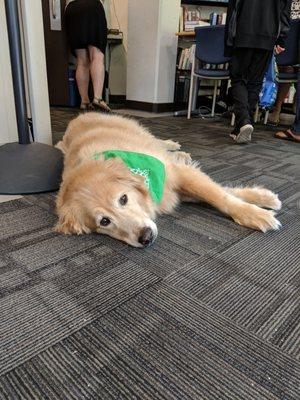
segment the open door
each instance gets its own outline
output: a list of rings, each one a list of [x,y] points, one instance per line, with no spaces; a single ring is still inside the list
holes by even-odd
[[[63,20],[63,18],[66,0],[42,0],[43,15],[45,42],[46,58],[50,105],[54,106],[66,106],[70,105],[69,96],[68,71],[69,61],[69,53]]]

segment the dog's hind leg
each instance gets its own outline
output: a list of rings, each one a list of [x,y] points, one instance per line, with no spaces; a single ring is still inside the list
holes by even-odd
[[[195,165],[173,164],[170,178],[174,180],[174,186],[180,196],[188,198],[197,199],[206,202],[218,209],[223,213],[232,217],[234,221],[241,225],[254,229],[260,230],[264,232],[273,229],[279,229],[281,225],[279,221],[275,218],[273,211],[267,210],[246,202],[232,194],[227,190],[215,182]]]
[[[281,202],[276,194],[269,190],[261,187],[249,187],[241,188],[237,187],[235,188],[225,187],[226,191],[247,202],[258,206],[275,210],[281,210]]]

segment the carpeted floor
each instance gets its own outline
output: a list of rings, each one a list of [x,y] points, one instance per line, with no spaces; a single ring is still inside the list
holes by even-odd
[[[229,128],[224,128],[222,123],[192,119],[166,117],[141,120],[156,134],[163,138],[173,138],[181,142],[184,149],[200,160],[204,170],[221,183],[262,184],[279,193],[284,205],[278,217],[283,224],[282,231],[264,234],[238,226],[215,210],[205,205],[182,205],[173,216],[165,216],[159,219],[159,238],[151,248],[144,250],[135,249],[109,238],[95,235],[83,236],[61,236],[53,232],[55,194],[34,195],[0,205],[0,375],[0,400],[67,399],[216,400],[234,399],[239,400],[300,400],[300,147],[296,144],[273,139],[270,131],[256,133],[253,143],[243,146],[233,145],[228,138]],[[59,138],[73,112],[64,110],[53,111],[55,141]]]

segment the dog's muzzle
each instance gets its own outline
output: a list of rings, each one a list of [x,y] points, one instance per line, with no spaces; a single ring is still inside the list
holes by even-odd
[[[145,227],[140,231],[140,235],[139,236],[138,241],[143,247],[147,247],[151,245],[155,240],[156,238],[156,236],[153,231],[150,227]]]

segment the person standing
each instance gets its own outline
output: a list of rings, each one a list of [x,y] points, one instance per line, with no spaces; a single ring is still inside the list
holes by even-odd
[[[231,56],[230,67],[230,72],[235,119],[235,127],[230,136],[237,143],[245,143],[250,142],[253,131],[253,117],[259,97],[262,86],[264,76],[274,51],[278,54],[284,51],[285,41],[290,25],[291,0],[229,0],[227,19],[225,30],[225,56]]]
[[[106,0],[67,0],[65,12],[65,22],[68,40],[72,53],[77,57],[76,80],[81,98],[81,104],[80,108],[83,110],[92,109],[96,109],[110,112],[111,110],[105,102],[102,97],[105,75],[104,57],[107,44],[107,23],[104,8],[102,3]],[[88,92],[89,88],[90,77],[91,77],[94,95],[92,103],[90,101]]]
[[[272,111],[269,116],[268,123],[272,125],[278,125],[280,121],[280,115],[282,106],[289,92],[291,84],[287,83],[279,83],[277,98]],[[291,11],[291,21],[296,21],[300,22],[300,0],[292,0]],[[280,72],[290,73],[294,73],[296,68],[292,66],[285,66],[283,67],[279,67]],[[296,107],[296,95],[293,102]],[[300,49],[299,51],[299,65],[300,63]],[[300,46],[300,36],[298,39]]]
[[[290,128],[285,131],[280,131],[275,133],[275,137],[279,139],[284,139],[291,140],[295,142],[300,143],[300,68],[298,71],[298,75],[296,91],[296,115],[294,123]],[[300,61],[300,38],[299,36],[298,45],[298,49],[299,63]]]

